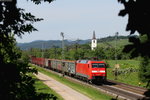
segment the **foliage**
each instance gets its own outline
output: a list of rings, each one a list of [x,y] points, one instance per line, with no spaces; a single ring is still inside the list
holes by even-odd
[[[48,98],[51,96],[48,94],[44,94],[36,93],[34,85],[34,80],[27,74],[30,73],[36,73],[37,71],[29,66],[28,65],[28,57],[26,56],[22,57],[25,61],[21,60],[21,51],[16,47],[16,41],[14,37],[16,34],[19,38],[20,37],[27,32],[30,33],[33,31],[37,31],[38,30],[31,25],[35,22],[41,21],[42,20],[41,18],[37,18],[33,15],[30,13],[26,13],[24,9],[18,8],[17,7],[17,0],[13,0],[10,2],[0,2],[0,66],[1,64],[0,77],[1,82],[0,85],[0,98],[4,100],[35,100],[33,99],[39,100],[43,99],[43,100]],[[41,0],[31,0],[36,3],[38,2],[36,1],[43,1]],[[53,1],[51,0],[43,0],[46,1]]]
[[[0,86],[0,98],[3,98],[3,100],[29,100],[35,98],[39,98],[40,100],[40,94],[36,94],[35,89],[33,85],[34,84],[34,80],[29,76],[26,74],[32,72],[36,72],[36,70],[31,68],[28,66],[28,62],[25,62],[18,59],[21,55],[20,51],[19,50],[15,45],[15,38],[14,40],[12,36],[11,38],[11,43],[8,44],[9,49],[6,52],[5,49],[7,47],[3,48],[2,49],[3,44],[1,41],[0,45],[1,43],[1,50],[0,54],[2,55],[5,54],[0,62],[1,67],[0,74],[1,83]],[[46,94],[44,94],[42,98],[45,98]]]
[[[125,47],[124,52],[131,52],[131,57],[135,57],[139,56],[143,57],[144,60],[141,62],[140,73],[139,78],[143,81],[150,83],[149,78],[147,79],[148,76],[150,76],[150,68],[149,64],[150,54],[150,32],[149,28],[150,24],[150,11],[149,0],[118,0],[118,2],[122,3],[124,5],[124,9],[120,11],[119,15],[122,16],[128,15],[128,23],[126,29],[128,32],[129,30],[131,35],[129,39],[129,41],[133,44],[127,45]],[[140,35],[139,37],[132,35],[137,31]],[[146,65],[148,66],[145,66]]]
[[[134,44],[129,45],[128,44],[125,48],[126,53],[128,51],[132,51],[132,55],[133,57],[141,55],[142,56],[150,56],[150,52],[148,52],[150,49],[150,29],[149,31],[150,22],[149,17],[150,19],[150,8],[149,3],[148,5],[149,0],[127,0],[129,1],[125,0],[117,0],[120,2],[124,5],[125,9],[121,10],[119,14],[120,16],[124,16],[126,15],[130,16],[128,18],[128,23],[126,29],[126,30],[132,32],[129,34],[133,34],[137,31],[140,35],[141,36],[146,35],[147,37],[147,41],[146,39],[145,43],[142,43],[139,38],[141,37],[134,37],[133,35],[131,36],[129,41],[133,43]]]
[[[95,49],[96,50],[92,52],[94,53],[93,56],[98,58],[99,59],[105,59],[105,52],[104,48],[101,48],[99,47]]]
[[[36,4],[41,4],[41,2],[44,2],[42,1],[50,3],[55,0],[30,0]]]
[[[134,35],[135,31],[137,31],[141,34],[144,35],[142,34],[147,34],[149,37],[150,33],[149,35],[150,31],[149,29],[150,23],[149,24],[150,11],[149,0],[143,0],[145,1],[141,0],[117,0],[120,2],[124,4],[125,9],[121,10],[119,14],[120,16],[124,16],[128,14],[129,16],[129,18],[126,30],[128,31],[130,30],[132,35],[133,33]]]
[[[145,87],[150,87],[150,61],[149,57],[145,57],[143,58],[142,58],[140,66],[139,77],[142,82],[147,82],[147,86]]]
[[[25,51],[26,52],[22,52],[21,59],[20,60],[26,63],[29,63],[30,62],[30,58],[28,53]]]
[[[65,59],[71,60],[86,59],[93,59],[91,58],[96,57],[100,60],[105,59],[115,59],[115,52],[116,50],[117,58],[118,59],[129,59],[130,57],[130,55],[123,52],[122,53],[123,47],[119,47],[119,45],[116,49],[113,47],[101,46],[99,45],[95,50],[91,50],[90,46],[88,45],[90,44],[79,45],[81,44],[75,45],[74,44],[70,46],[66,46],[65,51]],[[47,49],[40,49],[32,48],[31,50],[27,50],[28,54],[39,57],[42,57],[56,59],[61,59],[62,54],[61,53],[62,48],[61,50],[61,48],[57,48],[54,46],[53,48]]]

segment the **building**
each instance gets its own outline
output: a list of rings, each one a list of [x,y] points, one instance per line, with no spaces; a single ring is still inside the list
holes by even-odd
[[[91,41],[91,50],[94,50],[97,46],[97,40],[95,35],[95,31],[93,31],[93,37]]]

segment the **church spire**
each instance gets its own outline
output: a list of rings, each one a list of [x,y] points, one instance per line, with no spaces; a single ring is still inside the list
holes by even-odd
[[[95,32],[94,30],[93,33],[93,39],[96,39]]]
[[[97,40],[95,35],[95,31],[93,31],[93,37],[91,41],[91,50],[94,50],[97,46]]]

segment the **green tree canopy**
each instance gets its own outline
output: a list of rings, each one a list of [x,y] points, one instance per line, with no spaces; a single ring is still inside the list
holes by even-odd
[[[1,67],[0,74],[0,81],[1,79],[0,86],[0,98],[4,100],[40,100],[47,99],[47,97],[53,97],[52,95],[46,94],[37,93],[34,86],[34,79],[31,79],[33,78],[27,74],[31,72],[36,72],[36,70],[31,68],[28,64],[27,58],[25,62],[20,60],[21,56],[21,52],[16,46],[16,41],[14,37],[16,34],[19,38],[20,37],[26,33],[30,33],[33,31],[37,31],[37,29],[33,27],[33,23],[36,22],[43,20],[41,18],[37,18],[33,15],[30,13],[26,13],[24,9],[18,8],[17,7],[17,0],[13,0],[9,2],[5,1],[6,2],[2,1],[0,3],[0,69]],[[30,0],[32,1],[36,4],[42,3],[41,2],[42,0]],[[51,2],[52,0],[43,0],[45,1]]]
[[[130,31],[130,34],[133,34],[137,31],[140,35],[140,36],[145,35],[147,35],[147,41],[144,43],[141,42],[139,38],[135,37],[133,37],[133,35],[130,38],[130,42],[134,43],[132,45],[128,45],[125,47],[125,51],[128,52],[128,51],[132,51],[132,55],[133,57],[141,55],[142,56],[148,56],[150,57],[150,28],[149,29],[150,25],[150,11],[149,0],[118,0],[119,2],[123,4],[125,8],[124,9],[120,11],[119,15],[122,16],[128,15],[128,21],[126,29],[128,31]]]
[[[125,46],[124,52],[131,52],[131,55],[132,57],[141,56],[143,57],[143,60],[141,62],[139,77],[143,82],[148,82],[148,86],[150,82],[150,60],[149,62],[150,56],[150,22],[150,9],[149,0],[118,0],[118,2],[122,3],[124,5],[124,9],[120,11],[119,15],[122,16],[128,15],[128,23],[126,29],[128,32],[129,30],[131,35],[129,39],[129,40],[132,44]],[[136,37],[133,35],[136,31],[141,35],[138,37]],[[150,96],[150,91],[145,95]]]

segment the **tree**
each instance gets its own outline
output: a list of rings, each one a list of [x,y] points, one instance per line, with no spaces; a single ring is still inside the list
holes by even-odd
[[[103,60],[101,59],[105,59],[106,55],[105,54],[104,48],[100,47],[99,47],[94,50],[94,54],[93,57],[98,57],[96,58]]]
[[[30,33],[33,31],[37,31],[37,29],[33,27],[32,23],[37,22],[42,20],[41,18],[37,18],[33,15],[30,13],[25,13],[25,10],[20,8],[17,8],[16,3],[17,5],[17,0],[13,0],[10,2],[0,2],[0,63],[1,67],[0,74],[0,81],[1,79],[0,86],[0,98],[4,100],[35,100],[33,99],[40,100],[47,99],[47,97],[53,98],[57,99],[53,95],[37,93],[34,86],[34,79],[31,79],[33,78],[27,74],[31,72],[33,73],[34,72],[36,73],[37,71],[29,66],[28,65],[28,61],[24,62],[24,61],[19,60],[21,56],[21,52],[16,46],[16,41],[14,37],[16,34],[19,38],[20,37],[27,32]],[[30,0],[32,1],[36,4],[42,3],[41,2],[42,0]],[[43,0],[45,1],[51,2],[52,0]]]
[[[114,57],[115,53],[115,48],[111,47],[106,47],[108,48],[105,48],[106,59],[115,59],[115,55]]]
[[[144,60],[143,59],[142,64],[145,64],[145,65],[141,65],[140,71],[141,69],[140,75],[139,75],[142,81],[147,82],[149,83],[150,77],[150,71],[149,73],[150,68],[149,64],[150,54],[150,28],[149,30],[150,24],[150,11],[149,0],[119,0],[117,1],[123,4],[125,8],[124,9],[120,11],[119,15],[122,16],[128,15],[128,23],[126,29],[128,31],[130,31],[130,36],[129,40],[132,44],[125,46],[124,51],[125,52],[131,52],[131,55],[132,57],[136,57],[140,55]],[[139,37],[132,35],[137,31],[140,35]],[[141,40],[143,40],[143,36],[147,37],[145,39],[144,37],[144,42]],[[145,66],[146,64],[147,66]]]
[[[149,57],[143,57],[140,64],[142,64],[140,66],[139,77],[142,82],[147,82],[147,86],[145,87],[149,87],[150,85],[150,77],[149,79],[150,75],[149,72],[150,74],[150,61]]]
[[[150,58],[150,52],[148,52],[150,49],[150,29],[149,31],[150,23],[150,11],[149,0],[127,0],[129,1],[125,0],[117,0],[120,2],[124,5],[125,9],[121,10],[119,14],[121,16],[129,15],[128,16],[128,23],[126,29],[128,31],[130,31],[131,37],[130,36],[129,41],[133,43],[134,44],[125,46],[125,50],[123,51],[132,51],[132,55],[133,57],[141,55],[142,56],[149,56]],[[145,43],[141,43],[140,39],[139,38],[141,37],[134,37],[133,35],[136,31],[141,35],[139,36],[147,35],[147,37],[148,37],[146,42]]]

